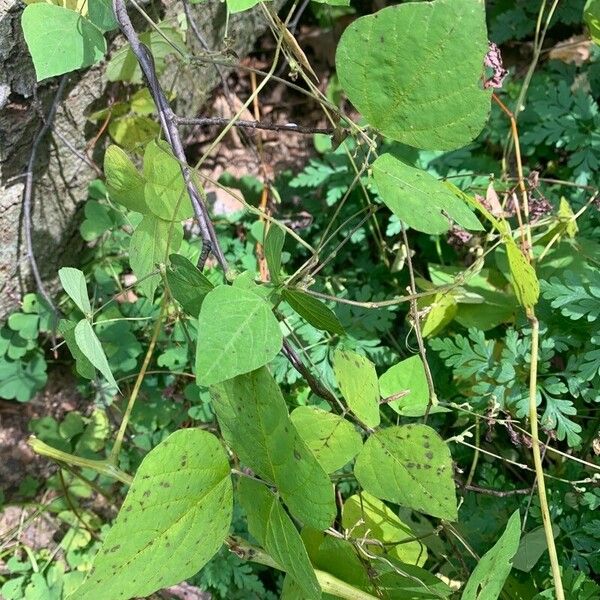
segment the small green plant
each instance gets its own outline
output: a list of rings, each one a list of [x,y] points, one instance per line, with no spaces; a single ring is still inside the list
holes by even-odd
[[[236,125],[237,114],[193,168],[186,161],[174,114],[157,78],[167,53],[177,52],[193,63],[176,32],[159,25],[138,37],[120,0],[111,7],[97,0],[81,13],[57,6],[32,4],[24,10],[23,25],[39,79],[93,64],[106,52],[104,33],[120,26],[129,43],[110,60],[109,79],[148,86],[91,119],[113,119],[104,160],[104,182],[92,182],[80,234],[91,245],[86,266],[60,268],[62,318],[56,327],[95,406],[93,412],[31,421],[31,448],[62,466],[47,486],[62,494],[49,509],[69,527],[62,540],[66,561],[41,570],[13,558],[2,593],[10,599],[48,588],[47,594],[80,600],[143,597],[187,579],[221,597],[346,598],[460,598],[464,599],[594,597],[598,571],[598,468],[589,458],[598,438],[595,408],[600,371],[599,290],[596,195],[586,196],[596,179],[596,145],[586,137],[597,128],[594,69],[549,66],[534,73],[545,34],[554,23],[572,24],[571,11],[543,1],[534,13],[527,3],[491,8],[497,39],[521,39],[533,33],[536,57],[524,84],[511,79],[499,90],[504,73],[494,46],[489,44],[484,4],[477,0],[442,0],[394,5],[356,19],[346,29],[336,49],[337,94],[324,95],[316,85],[306,56],[271,6],[251,0],[226,2],[231,14],[257,5],[276,38],[275,63],[244,104],[250,107],[284,56],[306,95],[319,103],[332,125],[330,135],[314,138],[318,155],[299,174],[283,173],[270,185],[252,177],[220,179],[244,210],[214,222],[209,217],[202,166],[227,130]],[[30,296],[3,328],[0,369],[19,374],[0,393],[25,402],[43,383],[38,336],[53,331],[50,314],[38,297]],[[303,228],[267,210],[261,198],[271,195],[287,207],[298,192],[314,204],[313,221]],[[95,492],[119,508],[110,527],[102,525],[85,502]],[[41,51],[61,27],[75,50],[66,58]],[[338,103],[342,94],[363,117],[357,124]],[[545,178],[522,161],[534,158],[548,169]],[[556,160],[537,147],[542,143],[561,154]],[[590,85],[573,88],[585,74]]]

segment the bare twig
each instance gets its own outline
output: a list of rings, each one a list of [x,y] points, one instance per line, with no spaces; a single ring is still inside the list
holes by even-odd
[[[330,390],[329,390],[316,378],[312,374],[308,368],[304,364],[299,356],[293,347],[288,341],[284,339],[282,351],[283,353],[292,365],[304,378],[315,395],[316,395],[337,407],[338,401]]]
[[[141,43],[130,20],[123,0],[113,0],[113,9],[120,27],[137,59],[156,106],[161,124],[166,138],[173,151],[175,157],[180,163],[182,173],[195,215],[199,225],[204,247],[209,246],[225,273],[228,269],[227,263],[216,237],[215,232],[206,207],[199,194],[192,180],[191,171],[187,163],[183,147],[176,123],[176,117],[161,87],[156,74],[153,57],[151,53],[145,45]]]
[[[419,352],[423,365],[429,392],[428,397],[428,402],[424,417],[426,423],[431,407],[437,404],[437,397],[430,368],[429,367],[426,356],[426,350],[422,334],[420,323],[420,317],[418,309],[417,300],[415,296],[417,293],[412,258],[405,227],[402,223],[402,235],[407,257],[406,261],[408,269],[410,285],[410,292],[413,297],[410,301],[410,312],[417,341]]]
[[[233,124],[233,126],[242,128],[294,133],[311,135],[316,133],[331,134],[335,131],[331,128],[321,128],[301,126],[293,123],[281,124],[257,121],[241,120],[236,120]],[[179,125],[194,125],[199,126],[222,125],[230,125],[231,119],[223,117],[208,117],[196,118],[176,117],[176,123]]]
[[[23,217],[27,256],[37,288],[56,316],[58,311],[44,285],[39,271],[33,247],[32,230],[33,177],[33,173],[40,143],[51,128],[59,105],[61,101],[68,79],[65,74],[61,79],[56,93],[42,126],[33,141],[26,174],[24,191],[23,196]]]

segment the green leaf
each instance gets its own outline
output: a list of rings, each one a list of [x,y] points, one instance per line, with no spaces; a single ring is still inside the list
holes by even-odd
[[[111,371],[105,354],[100,342],[91,325],[87,319],[82,319],[76,325],[74,331],[75,341],[78,347],[85,356],[90,362],[104,377],[112,386],[119,388]]]
[[[511,515],[504,532],[498,541],[480,560],[470,577],[462,593],[461,600],[496,600],[499,596],[512,567],[512,560],[519,546],[520,530],[521,523],[518,509]]]
[[[358,456],[355,466],[355,476],[364,490],[377,497],[423,513],[448,520],[457,520],[457,508],[455,488],[453,479],[452,460],[448,446],[434,429],[425,425],[418,424],[392,427],[376,432],[369,437]]]
[[[145,196],[147,204],[152,212],[158,217],[168,221],[175,220],[179,221],[187,219],[193,216],[193,211],[182,173],[180,164],[173,156],[165,143],[159,143],[152,141],[146,147],[144,155]]]
[[[34,396],[36,392],[44,388],[47,382],[46,363],[42,354],[37,353],[28,361],[18,360],[14,361],[5,359],[0,356],[0,398],[8,399],[10,400],[15,399],[19,402],[27,402]]]
[[[140,41],[148,47],[153,57],[157,74],[160,75],[165,69],[167,56],[174,53],[186,55],[186,48],[179,30],[165,23],[158,23],[158,30],[153,29],[139,35]],[[114,53],[106,68],[106,76],[109,81],[124,81],[136,84],[143,84],[141,72],[137,59],[128,43]]]
[[[334,312],[321,301],[310,295],[295,289],[283,289],[282,294],[283,298],[291,307],[296,312],[317,329],[327,331],[333,334],[342,335],[345,333],[343,327]]]
[[[466,229],[475,230],[484,230],[477,218],[464,201],[458,197],[443,183],[427,172],[405,164],[387,152],[381,156],[372,164],[373,174],[378,191],[384,202],[399,219],[415,230],[433,234],[441,234],[449,229],[453,221]]]
[[[394,512],[381,501],[368,493],[363,492],[347,499],[344,504],[342,514],[342,525],[345,529],[350,531],[353,538],[363,538],[379,540],[379,544],[365,542],[365,550],[377,556],[385,553],[393,556],[404,563],[420,566],[424,564],[427,558],[427,547],[418,540],[408,541],[416,535]]]
[[[283,339],[279,324],[268,303],[257,295],[242,288],[234,288],[230,286],[219,286],[207,294],[201,307],[198,325],[198,339],[195,367],[198,384],[208,386],[254,370],[270,362],[277,354],[281,348]]]
[[[590,36],[595,43],[600,45],[600,0],[587,0],[587,1],[584,7],[584,11],[583,15],[584,21],[588,28]]]
[[[105,152],[104,163],[104,170],[106,178],[107,189],[112,200],[121,204],[130,210],[144,214],[148,214],[149,210],[145,200],[144,191],[145,181],[133,163],[122,149],[115,145],[110,145]]]
[[[63,267],[58,271],[59,279],[64,290],[82,312],[86,315],[91,314],[92,310],[90,302],[88,297],[86,281],[83,272],[78,269],[69,267]]]
[[[514,568],[527,573],[533,569],[541,557],[548,549],[544,528],[542,525],[527,533],[521,539],[517,551],[514,556],[512,562]],[[557,525],[553,525],[553,534],[555,539],[559,535],[560,529]]]
[[[435,150],[450,150],[464,146],[475,138],[486,123],[490,107],[491,90],[483,90],[482,83],[484,58],[488,50],[484,5],[481,0],[435,0],[431,2],[415,2],[389,7],[354,21],[344,32],[338,45],[336,56],[336,68],[339,79],[350,100],[371,125],[390,138],[417,148]]]
[[[124,148],[130,151],[139,149],[158,136],[161,130],[160,124],[154,119],[144,116],[128,114],[111,120],[108,130],[110,135],[115,142]]]
[[[342,417],[315,407],[305,406],[299,406],[291,413],[290,417],[298,433],[326,472],[333,473],[345,465],[357,455],[362,446],[362,437],[351,423]]]
[[[214,435],[198,429],[183,429],[172,434],[148,454],[141,463],[123,505],[98,554],[91,570],[83,585],[70,596],[70,600],[110,600],[149,596],[159,589],[176,584],[196,574],[220,548],[229,530],[232,514],[232,486],[228,460],[222,445]]]
[[[83,377],[90,380],[94,379],[96,371],[92,364],[78,346],[75,337],[75,328],[77,324],[76,322],[68,320],[62,320],[59,322],[58,329],[59,333],[63,336],[67,345],[76,362],[75,364],[77,373]]]
[[[166,272],[167,282],[172,295],[181,305],[186,312],[195,318],[199,315],[202,304],[205,297],[214,287],[212,283],[184,256],[177,254],[169,255],[170,265]]]
[[[304,523],[318,529],[324,529],[331,525],[336,513],[333,487],[328,476],[297,433],[289,417],[286,404],[278,386],[267,369],[264,367],[250,373],[236,377],[210,388],[213,404],[223,437],[239,457],[241,462],[247,465],[261,478],[277,487],[285,503],[294,516]]]
[[[511,238],[505,239],[508,263],[510,271],[510,278],[512,286],[518,301],[524,308],[529,309],[536,305],[539,299],[540,287],[534,268],[527,260],[524,254]]]
[[[442,330],[455,318],[458,308],[457,301],[452,292],[444,292],[431,296],[422,297],[417,300],[417,307],[419,312],[426,313],[421,323],[421,329],[423,337],[429,337],[437,335]]]
[[[321,598],[321,590],[302,540],[292,521],[283,508],[277,498],[265,485],[247,478],[241,478],[239,487],[241,504],[247,514],[249,532],[255,538],[266,551],[296,583],[302,590],[302,598],[308,600]]]
[[[21,20],[24,36],[33,60],[37,81],[89,66],[101,60],[106,52],[107,46],[102,32],[90,21],[75,11],[52,4],[43,2],[31,4],[25,7]]]
[[[228,11],[231,13],[236,13],[245,11],[250,9],[257,5],[262,0],[226,0]]]
[[[105,32],[113,30],[118,28],[118,24],[113,11],[111,0],[88,0],[88,18],[100,31]]]
[[[400,415],[412,417],[419,417],[425,414],[429,400],[429,391],[423,363],[420,355],[414,355],[390,367],[379,379],[379,387],[382,398],[386,399],[405,392],[409,392],[395,400],[388,401],[387,404]]]
[[[130,265],[138,280],[146,277],[156,269],[156,264],[166,263],[168,255],[178,250],[183,239],[183,228],[180,222],[173,221],[171,222],[159,219],[151,215],[146,215],[135,229],[130,242]],[[152,299],[161,277],[157,274],[142,280],[137,287],[143,294]]]
[[[271,280],[275,285],[279,285],[280,281],[281,259],[281,255],[285,239],[285,232],[276,225],[271,223],[264,242],[264,252],[268,267]]]
[[[337,350],[333,357],[333,369],[341,391],[350,409],[366,426],[373,428],[378,426],[380,422],[379,403],[380,398],[377,374],[373,363],[367,358],[354,352],[342,350]]]

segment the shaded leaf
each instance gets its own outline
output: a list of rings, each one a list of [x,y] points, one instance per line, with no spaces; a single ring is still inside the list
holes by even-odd
[[[84,584],[70,596],[70,600],[114,600],[118,598],[146,597],[158,590],[178,583],[198,572],[219,549],[228,533],[231,521],[233,498],[229,464],[223,446],[213,434],[197,429],[183,429],[172,434],[145,457],[138,470],[118,516],[106,537]]]
[[[291,307],[296,312],[317,329],[327,331],[333,334],[342,335],[345,333],[341,324],[334,312],[330,309],[320,300],[296,289],[283,289],[282,294],[283,298]]]
[[[518,301],[525,308],[532,308],[538,302],[540,290],[539,283],[534,268],[527,260],[523,253],[512,239],[506,238],[506,251],[511,278],[511,283]]]
[[[353,538],[375,539],[381,543],[370,543],[365,540],[365,549],[374,555],[390,554],[404,563],[420,566],[424,564],[427,558],[427,547],[418,540],[408,541],[416,535],[393,511],[380,500],[364,491],[347,499],[344,504],[342,514],[342,525],[346,530],[350,530]]]
[[[88,6],[88,18],[95,26],[103,32],[111,31],[118,28],[118,24],[113,11],[111,0],[87,0]]]
[[[418,424],[392,427],[374,433],[367,440],[357,458],[354,472],[357,479],[365,491],[377,497],[426,514],[449,520],[455,520],[457,516],[457,508],[455,488],[452,469],[452,460],[448,446],[434,429],[425,425]]]
[[[145,181],[133,163],[122,149],[115,145],[110,145],[105,152],[104,161],[104,168],[107,189],[112,200],[121,204],[131,210],[144,214],[148,213],[149,209],[145,201],[144,192]]]
[[[160,275],[158,274],[146,277],[157,268],[157,264],[166,263],[168,255],[178,250],[183,239],[183,228],[181,223],[175,221],[169,222],[147,214],[138,225],[131,238],[129,251],[131,267],[138,280],[145,279],[139,282],[137,286],[140,291],[150,299],[153,299],[154,293],[160,280]]]
[[[281,228],[272,223],[268,230],[264,243],[264,252],[268,267],[271,280],[274,284],[278,285],[280,281],[281,259],[281,255],[285,239],[285,233]]]
[[[271,361],[281,349],[283,339],[279,324],[268,303],[256,294],[239,287],[219,286],[207,294],[203,302],[198,322],[199,340],[197,347],[195,367],[198,384],[208,386],[254,370]]]
[[[376,427],[380,424],[379,401],[380,396],[377,375],[374,364],[367,358],[354,352],[343,350],[336,350],[333,357],[333,369],[341,391],[349,407],[356,416],[369,427]]]
[[[146,147],[144,155],[144,164],[143,169],[145,180],[145,194],[146,202],[153,214],[162,219],[169,221],[174,220],[179,221],[187,219],[194,215],[189,196],[187,192],[181,169],[181,165],[173,156],[167,144],[163,142],[151,141]]]
[[[524,572],[530,572],[548,548],[543,525],[539,526],[526,534],[521,539],[517,551],[512,559],[513,567]],[[554,538],[556,538],[560,532],[560,528],[554,524],[553,529]]]
[[[167,283],[173,296],[187,313],[194,317],[199,315],[201,306],[205,297],[214,287],[212,283],[193,265],[193,263],[183,256],[178,254],[172,254],[169,256],[170,264],[166,272]]]
[[[91,325],[87,319],[82,319],[76,325],[74,331],[75,341],[78,347],[83,354],[89,361],[103,376],[110,384],[116,388],[118,387],[110,368],[105,354],[100,342]]]
[[[512,560],[519,546],[520,530],[521,523],[518,509],[509,518],[505,531],[496,543],[481,559],[475,568],[464,588],[461,598],[463,600],[496,600],[499,596],[512,567]]]
[[[78,374],[87,379],[94,379],[96,371],[93,365],[81,350],[77,344],[75,337],[75,328],[77,324],[76,322],[68,320],[60,320],[58,327],[58,331],[64,338],[68,348],[76,362],[75,367]]]
[[[429,391],[423,363],[420,355],[414,355],[390,367],[379,379],[380,394],[384,400],[404,392],[409,392],[396,400],[386,403],[400,415],[413,417],[424,416],[429,400]]]

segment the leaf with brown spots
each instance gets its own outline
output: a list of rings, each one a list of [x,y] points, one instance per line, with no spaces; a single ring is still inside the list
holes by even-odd
[[[452,470],[452,460],[448,446],[433,429],[425,425],[418,424],[386,428],[370,436],[357,458],[354,474],[364,490],[377,497],[423,513],[449,520],[455,520],[457,516],[456,496]]]
[[[92,568],[83,584],[69,596],[69,600],[126,600],[133,597],[145,597],[162,588],[176,584],[197,573],[219,549],[228,533],[231,521],[233,492],[228,459],[220,442],[213,434],[197,429],[178,430],[151,451],[141,463],[119,514],[96,557]]]

